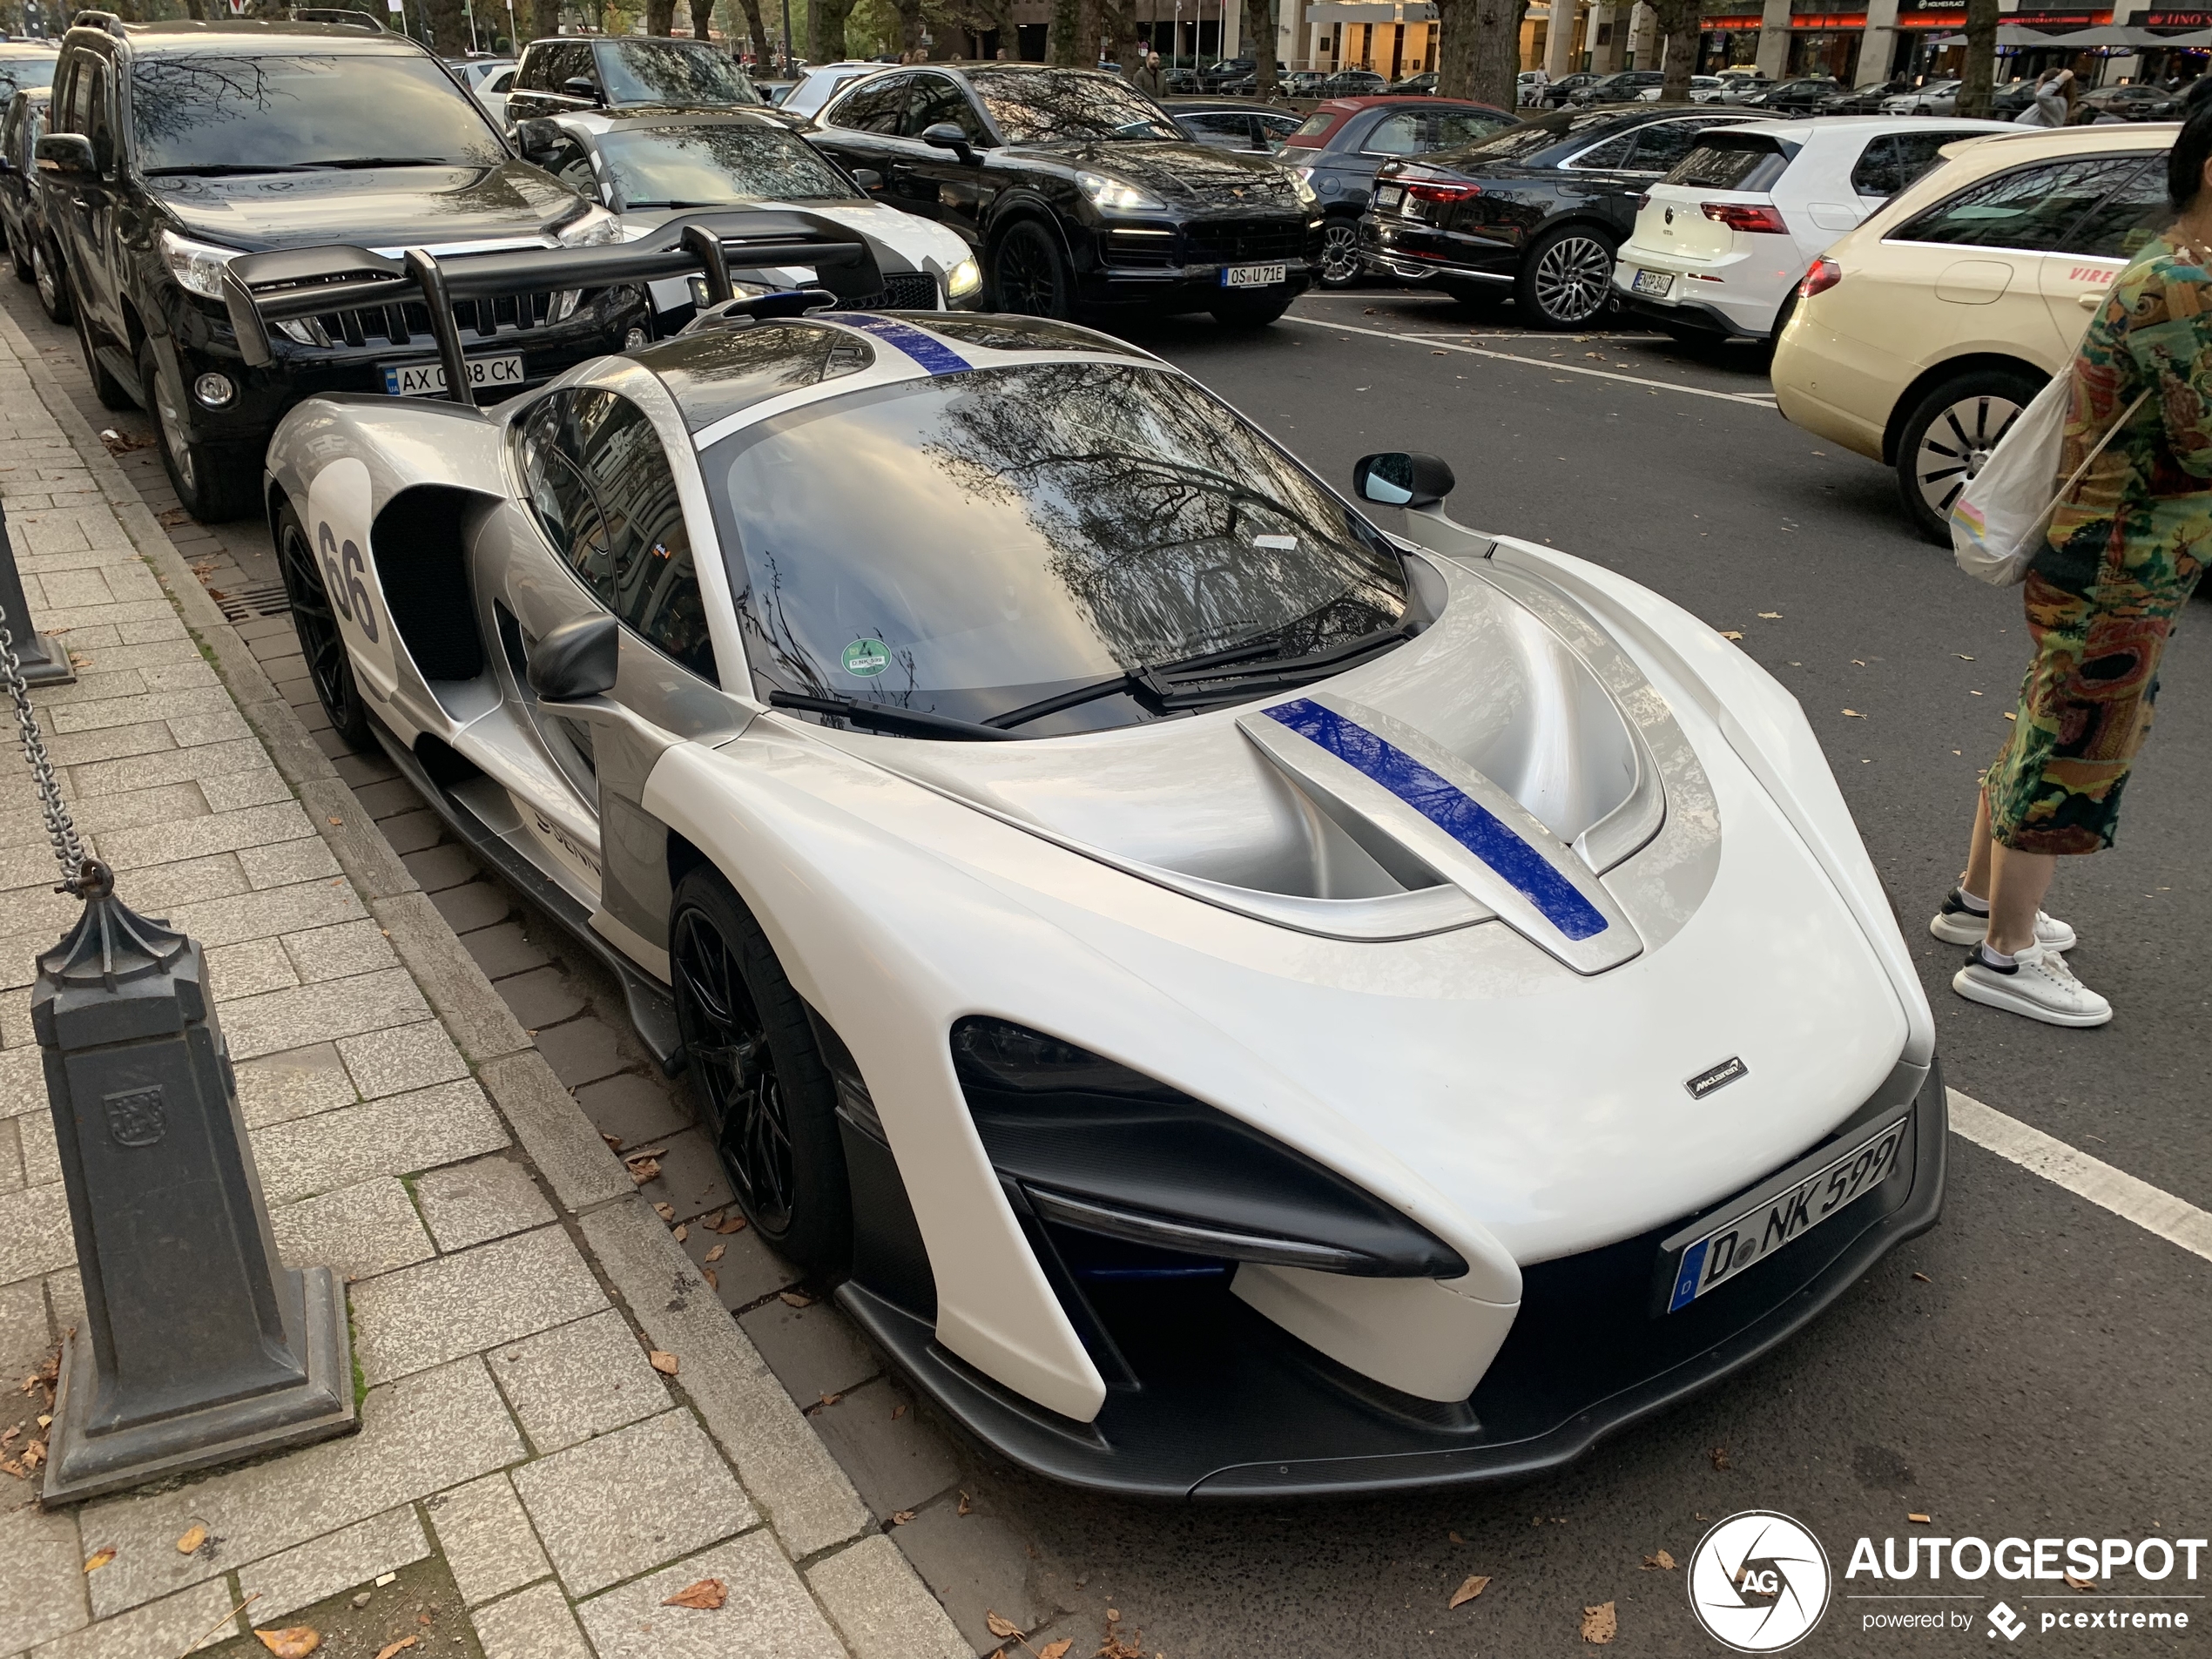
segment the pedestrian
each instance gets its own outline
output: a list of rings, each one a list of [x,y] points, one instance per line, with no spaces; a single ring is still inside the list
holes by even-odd
[[[2072,70],[2062,69],[2047,72],[2038,79],[2030,104],[2014,119],[2014,125],[2034,127],[2061,127],[2071,123],[2080,93]]]
[[[2115,421],[2121,426],[2056,512],[2025,581],[2026,617],[2034,650],[2004,749],[1984,776],[1966,871],[1931,925],[1937,938],[1973,946],[1952,988],[1967,999],[2059,1026],[2097,1026],[2112,1019],[2110,1001],[2080,983],[2060,954],[2074,946],[2075,930],[2040,910],[2060,858],[2092,853],[2114,845],[2122,792],[2150,725],[2163,646],[2196,586],[2212,542],[2212,108],[2202,107],[2183,125],[2168,159],[2168,191],[2175,221],[2111,282],[2109,296],[2087,329],[2073,366],[2072,404],[2057,475],[2069,477]]]
[[[1517,103],[1522,107],[1533,107],[1543,104],[1545,90],[1549,84],[1548,72],[1540,65],[1522,78],[1518,91]]]
[[[1149,52],[1142,56],[1141,60],[1132,77],[1133,82],[1138,89],[1157,99],[1163,96],[1165,91],[1161,57],[1155,52]]]

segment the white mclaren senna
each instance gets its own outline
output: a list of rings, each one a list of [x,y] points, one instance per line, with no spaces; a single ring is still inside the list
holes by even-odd
[[[329,718],[351,744],[385,750],[469,843],[622,974],[641,1036],[692,1089],[745,1213],[767,1241],[819,1280],[942,1411],[1010,1460],[1062,1480],[1125,1493],[1210,1498],[1403,1489],[1524,1476],[1743,1366],[1809,1323],[1941,1208],[1946,1116],[1930,1013],[1879,882],[1799,706],[1749,658],[1691,615],[1601,565],[1447,517],[1449,471],[1424,455],[1371,455],[1341,496],[1190,376],[1114,338],[1029,318],[809,309],[830,296],[733,300],[710,233],[667,246],[500,256],[590,266],[554,286],[702,270],[713,300],[680,337],[584,364],[501,404],[328,395],[300,405],[268,449],[267,506],[303,650]],[[352,256],[233,271],[239,334],[348,294],[467,295],[466,272]],[[466,388],[465,343],[447,331],[448,384]]]

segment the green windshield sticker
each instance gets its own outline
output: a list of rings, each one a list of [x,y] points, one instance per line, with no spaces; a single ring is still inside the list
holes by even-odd
[[[888,665],[890,658],[887,646],[879,639],[860,637],[846,646],[842,654],[842,664],[846,671],[857,677],[870,678],[881,674]]]

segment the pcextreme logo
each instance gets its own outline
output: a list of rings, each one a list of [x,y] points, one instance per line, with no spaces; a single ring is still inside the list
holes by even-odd
[[[1819,1541],[1797,1521],[1775,1512],[1746,1511],[1721,1521],[1702,1539],[1689,1562],[1688,1592],[1694,1616],[1709,1635],[1733,1650],[1750,1654],[1777,1653],[1802,1641],[1817,1624],[1827,1606],[1831,1590],[1830,1564]]]

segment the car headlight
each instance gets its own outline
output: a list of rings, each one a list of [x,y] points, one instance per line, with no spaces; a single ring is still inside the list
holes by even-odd
[[[1161,211],[1165,204],[1143,190],[1115,178],[1087,170],[1079,170],[1076,176],[1077,184],[1094,206],[1107,211]]]
[[[158,233],[158,245],[171,273],[179,284],[190,292],[212,299],[222,298],[221,276],[226,265],[243,252],[192,239],[165,229]]]
[[[563,246],[577,247],[611,244],[622,240],[622,223],[619,218],[602,206],[592,206],[577,218],[557,228],[553,233],[557,243]]]
[[[945,274],[946,291],[948,300],[957,301],[979,293],[983,283],[979,264],[973,257],[962,260]]]
[[[1309,180],[1310,168],[1300,167],[1291,170],[1291,182],[1297,199],[1301,205],[1310,206],[1315,205],[1318,199]]]

